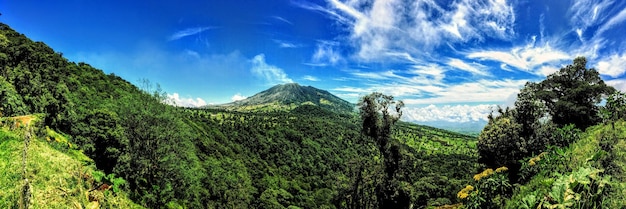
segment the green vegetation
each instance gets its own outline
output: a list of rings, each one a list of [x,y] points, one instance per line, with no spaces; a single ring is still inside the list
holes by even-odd
[[[514,107],[500,109],[490,115],[488,123],[478,138],[433,128],[398,121],[404,105],[390,96],[374,93],[363,98],[357,107],[322,90],[290,84],[276,86],[247,99],[226,105],[201,109],[170,106],[165,93],[145,80],[141,89],[113,74],[108,75],[84,63],[71,63],[41,42],[33,42],[5,25],[0,25],[0,145],[0,208],[19,208],[29,204],[32,208],[133,208],[137,207],[158,208],[422,208],[438,206],[445,208],[621,208],[626,195],[624,171],[626,164],[626,108],[626,96],[605,85],[594,69],[587,69],[585,58],[580,58],[540,83],[529,83],[521,90]],[[607,98],[604,108],[597,105],[602,98]]]
[[[385,152],[380,152],[377,143],[361,133],[360,120],[353,105],[319,89],[291,84],[277,86],[236,104],[233,109],[194,109],[178,108],[164,104],[165,94],[158,87],[144,81],[141,89],[112,74],[108,75],[84,63],[71,63],[41,42],[33,42],[5,25],[0,25],[0,63],[0,98],[3,102],[1,112],[7,117],[38,113],[42,119],[39,131],[42,140],[60,153],[97,165],[90,171],[94,181],[106,182],[113,194],[126,194],[136,203],[149,208],[167,207],[172,208],[343,208],[352,206],[377,207],[382,199],[375,198],[377,189],[385,185],[378,179],[385,174]],[[405,191],[405,202],[419,206],[449,204],[455,202],[456,189],[470,181],[469,173],[474,172],[478,166],[475,153],[464,148],[450,148],[459,144],[475,144],[475,138],[421,126],[400,123],[395,127],[388,127],[386,137],[393,145],[395,173],[398,180],[393,183],[396,191]],[[3,196],[3,204],[14,205],[16,196]],[[68,192],[79,191],[74,187],[65,184],[57,186]],[[57,205],[70,205],[74,203],[55,199]],[[10,155],[19,154],[19,150],[6,149]],[[85,207],[85,200],[74,200]]]
[[[110,184],[115,188],[120,188],[125,186],[123,179],[106,179],[96,177],[102,172],[97,170],[94,162],[77,149],[68,148],[67,143],[53,140],[48,141],[45,137],[50,137],[42,127],[33,124],[10,130],[9,119],[3,118],[3,125],[0,129],[0,177],[0,184],[3,189],[0,192],[0,208],[23,208],[26,203],[32,208],[97,208],[101,207],[110,208],[143,208],[133,203],[122,189],[108,189],[100,186],[106,183]],[[48,133],[61,137],[53,131],[48,129]],[[36,136],[37,131],[42,136]]]
[[[624,201],[624,174],[626,127],[624,120],[624,94],[606,86],[594,69],[586,69],[586,58],[579,57],[574,60],[574,64],[563,68],[540,83],[527,83],[518,96],[514,109],[499,109],[497,113],[489,115],[489,122],[479,136],[478,147],[480,158],[488,167],[503,166],[510,168],[507,179],[495,174],[487,180],[492,185],[485,187],[485,181],[475,177],[477,186],[469,185],[458,194],[467,208],[626,208]],[[602,99],[608,97],[605,107],[596,106]],[[494,193],[484,191],[499,191]]]

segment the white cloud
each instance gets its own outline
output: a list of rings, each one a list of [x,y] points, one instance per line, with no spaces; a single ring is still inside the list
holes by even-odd
[[[514,47],[508,51],[489,50],[481,51],[476,51],[468,53],[467,57],[473,59],[498,61],[509,66],[517,68],[517,69],[541,75],[544,75],[541,71],[540,67],[546,65],[553,65],[558,64],[566,60],[571,60],[571,56],[564,52],[558,49],[554,49],[547,43],[541,46],[535,46],[535,42],[532,42],[523,47]]]
[[[268,84],[272,85],[276,84],[289,83],[293,83],[292,79],[288,78],[288,76],[282,69],[272,65],[267,64],[265,60],[265,54],[259,54],[254,57],[251,61],[253,65],[251,69],[252,73],[257,76],[265,79]]]
[[[625,53],[621,55],[614,54],[609,57],[602,60],[597,63],[597,68],[599,73],[605,75],[607,75],[613,78],[616,78],[622,75],[626,72],[626,53]]]
[[[301,47],[301,45],[286,41],[282,40],[276,40],[275,38],[274,42],[277,43],[280,48],[297,48]]]
[[[282,48],[297,48],[298,46],[294,44],[285,42],[283,42],[279,44],[279,47]]]
[[[294,24],[290,21],[282,17],[278,16],[272,16],[273,19],[286,23],[290,25],[292,25]]]
[[[312,64],[316,64],[324,66],[337,64],[341,59],[342,61],[342,56],[338,53],[337,49],[338,43],[329,41],[318,41],[315,52],[312,56]]]
[[[626,79],[612,79],[614,80],[610,80],[606,81],[606,84],[613,87],[622,92],[626,92]]]
[[[459,59],[453,58],[452,57],[447,64],[452,67],[465,71],[469,72],[473,74],[478,75],[486,76],[489,74],[485,71],[478,68],[484,68],[486,67],[476,63],[472,63],[470,64],[465,62]]]
[[[600,26],[596,32],[596,36],[600,35],[604,32],[625,21],[626,19],[626,8],[622,10],[608,21],[601,26]]]
[[[178,93],[175,93],[171,94],[167,94],[168,100],[166,103],[177,106],[184,107],[197,107],[206,106],[207,104],[203,99],[199,98],[185,97],[181,97]]]
[[[247,98],[246,96],[242,96],[241,93],[238,93],[236,94],[231,97],[231,101],[233,102],[243,100]]]
[[[545,65],[547,66],[541,66],[537,72],[537,73],[542,75],[547,76],[554,73],[555,72],[559,71],[560,68],[555,67]]]
[[[192,27],[194,28],[189,28],[179,31],[178,31],[169,37],[170,42],[171,41],[176,40],[189,36],[193,35],[198,34],[206,30],[212,29],[214,27]]]
[[[429,122],[436,121],[457,122],[462,123],[466,122],[487,121],[487,116],[496,105],[481,104],[479,105],[432,105],[432,104],[425,107],[405,107],[403,110],[403,119],[408,121],[417,122]]]
[[[348,86],[332,89],[340,94],[355,94],[364,95],[371,92],[380,92],[384,94],[391,95],[403,100],[407,105],[418,105],[441,104],[477,102],[483,103],[487,102],[504,104],[509,96],[516,93],[528,80],[511,80],[507,79],[501,80],[488,80],[484,79],[462,83],[452,84],[445,84],[427,79],[425,81],[423,77],[414,77],[412,78],[397,79],[397,82],[391,83],[392,82],[375,83],[363,88]]]
[[[310,81],[320,81],[318,78],[310,75],[305,75],[307,76],[303,76],[302,79]]]
[[[605,9],[609,7],[613,2],[612,0],[575,0],[573,4],[569,9],[567,16],[571,17],[570,22],[571,25],[577,28],[581,32],[577,32],[580,39],[582,36],[582,32],[587,29],[587,28],[598,24],[599,20],[603,17],[599,14],[603,14]]]
[[[308,3],[300,3],[303,8],[326,13],[347,29],[350,33],[347,38],[356,49],[357,58],[368,61],[385,61],[385,55],[390,55],[407,52],[412,55],[423,54],[424,49],[450,43],[467,42],[471,40],[483,41],[487,37],[508,40],[515,34],[513,27],[515,20],[514,12],[512,6],[504,0],[491,0],[487,1],[469,0],[454,1],[444,6],[438,1],[430,0],[422,1],[382,0],[369,1],[365,0],[349,0],[345,1],[333,0],[328,0],[328,8]]]
[[[427,93],[432,96],[425,98],[419,98],[415,99],[413,98],[404,100],[406,104],[440,104],[457,103],[480,102],[503,103],[512,94],[518,91],[527,81],[525,80],[487,80],[484,79],[476,81],[468,82],[464,83],[452,84],[443,87],[430,89],[421,88]]]

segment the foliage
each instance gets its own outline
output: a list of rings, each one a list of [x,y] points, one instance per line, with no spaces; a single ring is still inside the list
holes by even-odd
[[[408,196],[408,192],[400,188],[401,179],[398,179],[396,175],[399,168],[399,162],[401,157],[399,143],[391,137],[392,127],[400,118],[402,114],[401,108],[405,105],[402,101],[394,101],[393,96],[385,95],[381,93],[375,92],[364,97],[359,101],[358,105],[362,122],[362,132],[367,136],[374,140],[383,158],[383,169],[386,176],[381,184],[377,185],[376,192],[378,203],[380,208],[408,208],[410,200]],[[390,112],[389,108],[394,108],[395,111]]]
[[[546,152],[532,158],[528,159],[528,163],[524,163],[521,173],[531,172],[525,176],[528,183],[520,186],[507,204],[507,208],[621,208],[625,206],[623,200],[626,194],[623,184],[624,174],[616,171],[623,170],[626,166],[623,162],[626,158],[626,142],[624,144],[626,124],[622,121],[617,121],[614,128],[609,125],[599,125],[588,128],[586,132],[580,134],[580,138],[575,140],[566,148],[552,147]],[[615,138],[610,149],[602,148],[603,141]]]
[[[458,192],[457,196],[463,203],[465,208],[471,209],[486,208],[501,208],[504,204],[505,200],[510,196],[512,190],[512,186],[509,182],[507,175],[508,167],[500,167],[495,170],[489,168],[473,176],[476,186],[468,185],[460,191]]]
[[[616,92],[612,94],[607,98],[606,105],[601,110],[602,117],[605,123],[606,122],[612,122],[616,121],[620,119],[626,119],[626,93],[625,93],[617,91]]]
[[[539,83],[539,91],[535,92],[536,96],[545,104],[548,109],[554,123],[560,126],[566,125],[571,123],[575,124],[577,128],[583,130],[601,121],[598,113],[599,109],[596,104],[600,102],[603,96],[608,96],[616,90],[606,85],[600,77],[598,72],[593,68],[589,69],[586,68],[587,60],[583,57],[574,58],[573,65],[568,65],[557,72],[548,76],[545,80]]]
[[[519,137],[523,127],[514,120],[514,111],[509,109],[498,109],[499,115],[494,117],[492,113],[489,117],[489,121],[479,136],[479,138],[477,146],[480,157],[480,161],[484,163],[489,167],[512,166],[516,165],[517,161],[523,157],[527,152],[526,148],[527,146],[526,141]]]

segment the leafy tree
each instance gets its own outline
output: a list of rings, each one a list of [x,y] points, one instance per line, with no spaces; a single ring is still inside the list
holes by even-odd
[[[89,113],[76,124],[72,128],[72,132],[78,134],[73,138],[82,148],[86,153],[93,158],[98,168],[102,169],[107,173],[111,173],[117,162],[119,157],[128,146],[128,140],[124,135],[124,130],[121,125],[121,120],[115,112],[105,109],[96,109]]]
[[[492,112],[488,117],[488,123],[480,134],[477,145],[478,151],[480,156],[479,161],[486,164],[489,167],[497,167],[506,166],[510,168],[517,164],[517,161],[521,159],[526,153],[526,148],[527,146],[520,136],[522,129],[522,125],[516,122],[514,115],[516,110],[498,108],[498,115],[494,116]]]
[[[22,100],[21,95],[18,94],[13,85],[5,80],[5,78],[0,76],[0,112],[5,116],[9,116],[22,115],[26,113],[26,107]]]
[[[399,144],[392,140],[391,135],[392,127],[400,118],[402,114],[401,108],[405,105],[402,101],[395,101],[393,96],[385,95],[381,93],[375,92],[362,98],[358,104],[360,110],[360,114],[362,122],[362,130],[364,134],[374,139],[383,158],[386,178],[382,184],[378,186],[377,196],[380,208],[408,208],[409,204],[408,194],[404,191],[399,189],[399,182],[395,175],[399,168],[400,157],[401,157]]]
[[[626,93],[621,92],[617,91],[609,96],[607,99],[606,104],[602,110],[603,118],[606,122],[612,122],[616,121],[620,119],[626,118]]]
[[[574,58],[573,65],[568,65],[557,72],[548,76],[547,79],[539,83],[539,90],[535,93],[537,97],[544,102],[548,109],[554,123],[560,126],[563,126],[571,123],[576,125],[577,128],[584,129],[601,121],[598,113],[599,109],[596,105],[601,101],[602,97],[611,94],[616,89],[606,85],[600,77],[598,72],[592,68],[590,69],[586,68],[587,60],[583,57]]]
[[[536,93],[539,89],[539,85],[535,83],[528,82],[520,91],[517,96],[517,100],[515,102],[515,119],[522,127],[520,134],[523,137],[529,137],[534,135],[534,130],[537,128],[539,121],[547,115],[547,110],[543,102],[537,98]]]

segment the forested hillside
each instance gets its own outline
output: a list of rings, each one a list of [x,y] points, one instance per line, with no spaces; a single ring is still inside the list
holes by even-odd
[[[345,208],[378,207],[382,177],[384,173],[383,159],[374,140],[362,134],[360,117],[343,102],[325,92],[310,91],[294,92],[298,99],[315,99],[308,102],[300,102],[292,107],[275,111],[239,112],[221,110],[176,108],[167,104],[165,94],[156,86],[146,82],[139,88],[112,74],[108,75],[84,63],[73,63],[41,42],[33,42],[5,25],[0,25],[0,60],[2,67],[0,74],[0,104],[3,117],[42,114],[41,129],[55,131],[93,160],[98,169],[108,176],[112,175],[126,183],[118,185],[135,202],[149,208],[171,207],[208,208]],[[402,123],[393,132],[397,163],[395,183],[405,196],[403,201],[418,206],[450,204],[456,202],[456,190],[471,180],[469,175],[478,169],[476,150],[462,146],[475,146],[475,138],[431,128]],[[21,183],[12,182],[11,188]],[[4,137],[3,141],[17,139]],[[14,198],[3,198],[4,202]]]

